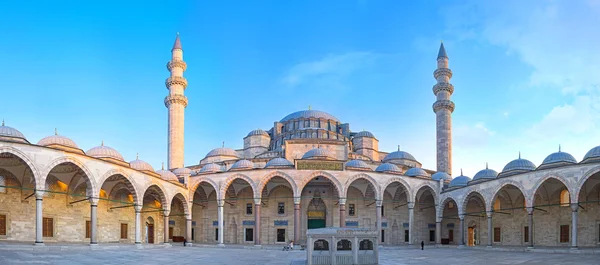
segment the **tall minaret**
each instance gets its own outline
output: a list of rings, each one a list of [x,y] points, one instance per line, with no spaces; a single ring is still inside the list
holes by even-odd
[[[437,68],[434,72],[434,76],[437,81],[437,84],[433,86],[433,91],[437,98],[436,102],[433,105],[433,110],[436,115],[436,134],[437,141],[436,145],[437,151],[437,171],[452,174],[452,124],[451,115],[455,107],[454,103],[450,99],[454,89],[453,85],[449,83],[452,76],[452,72],[448,67],[448,58],[443,43],[441,43],[437,59]]]
[[[184,110],[188,103],[188,99],[184,95],[184,91],[188,85],[187,80],[183,77],[183,73],[186,69],[187,65],[183,60],[183,52],[180,40],[179,33],[177,33],[176,39],[172,49],[172,59],[167,63],[167,67],[171,74],[165,81],[166,86],[169,90],[169,94],[164,100],[165,105],[168,109],[168,169],[181,168],[184,166]]]

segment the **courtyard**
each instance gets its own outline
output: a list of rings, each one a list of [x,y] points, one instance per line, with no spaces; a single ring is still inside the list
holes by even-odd
[[[133,247],[121,247],[95,250],[71,248],[66,250],[53,249],[45,250],[34,250],[0,248],[0,264],[6,265],[13,264],[159,264],[198,264],[231,265],[239,264],[248,265],[286,265],[290,264],[297,265],[304,264],[301,260],[305,259],[305,251],[283,251],[276,249],[260,249],[228,247],[224,248],[202,247],[188,247],[174,246],[170,248],[137,249]],[[598,264],[600,260],[600,255],[594,254],[561,254],[545,253],[488,251],[472,249],[442,248],[430,248],[423,250],[412,248],[398,248],[394,249],[381,249],[380,265],[421,264],[443,265],[456,264],[484,264],[488,265],[505,264]]]

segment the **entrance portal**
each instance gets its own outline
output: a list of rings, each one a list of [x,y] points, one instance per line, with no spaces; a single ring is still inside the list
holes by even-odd
[[[148,218],[146,224],[146,229],[147,243],[152,244],[154,244],[154,223],[153,218],[149,217]]]
[[[475,244],[475,228],[473,227],[469,227],[468,230],[468,246],[474,246]]]
[[[326,206],[324,202],[321,198],[313,198],[309,204],[307,214],[307,228],[310,229],[322,228],[326,227]]]

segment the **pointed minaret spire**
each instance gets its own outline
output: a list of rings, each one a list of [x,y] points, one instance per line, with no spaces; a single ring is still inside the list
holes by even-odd
[[[441,41],[440,48],[439,47],[438,57],[437,57],[438,59],[443,57],[448,58],[444,45],[443,46],[443,41]]]
[[[177,49],[183,50],[182,49],[182,47],[180,39],[179,32],[177,32],[176,39],[173,46],[172,50]]]

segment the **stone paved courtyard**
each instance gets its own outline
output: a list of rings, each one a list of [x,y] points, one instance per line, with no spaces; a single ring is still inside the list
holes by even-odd
[[[277,264],[286,265],[305,258],[305,251],[284,252],[279,250],[247,249],[237,248],[208,248],[196,247],[186,248],[175,246],[171,248],[138,249],[132,248],[120,248],[112,250],[68,250],[64,251],[56,250],[46,251],[12,250],[0,249],[0,265],[15,264],[154,264],[166,265],[177,264],[192,264],[233,265],[238,264],[249,265],[258,264],[273,265]],[[600,264],[600,255],[582,254],[560,254],[488,251],[450,248],[433,248],[422,251],[414,248],[402,248],[400,249],[385,249],[381,250],[380,264],[384,265],[421,264],[441,264],[445,265],[456,264],[484,264],[488,265],[505,264]],[[293,264],[302,264],[300,261]]]

